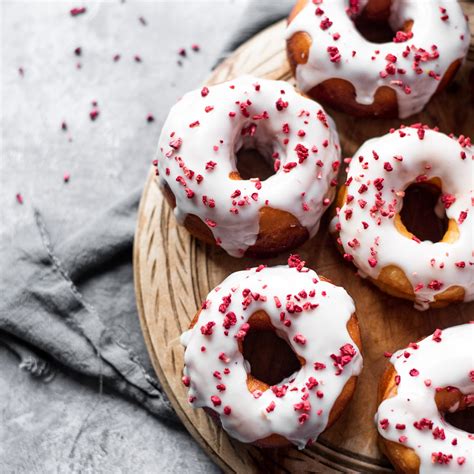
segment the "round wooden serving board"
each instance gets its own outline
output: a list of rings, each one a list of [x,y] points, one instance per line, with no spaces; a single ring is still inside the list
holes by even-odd
[[[225,254],[222,250],[204,245],[178,226],[171,210],[165,202],[154,179],[154,170],[150,169],[141,202],[134,248],[134,267],[137,302],[143,331],[150,356],[157,374],[175,410],[188,430],[219,466],[229,472],[391,472],[391,467],[379,451],[373,419],[376,408],[377,383],[386,363],[383,351],[393,351],[429,334],[439,327],[443,328],[467,322],[474,315],[474,303],[454,305],[445,309],[420,312],[414,310],[412,304],[386,295],[356,275],[354,267],[344,262],[327,232],[328,216],[323,217],[320,233],[296,251],[306,260],[307,265],[346,289],[355,300],[360,323],[364,353],[364,366],[354,398],[342,416],[333,427],[320,436],[318,443],[308,449],[262,450],[231,439],[201,409],[193,410],[188,403],[185,388],[182,384],[183,350],[179,338],[210,290],[231,273],[262,263],[249,259],[235,259]],[[213,84],[229,80],[243,74],[293,81],[286,58],[284,38],[285,21],[281,21],[257,35],[242,46],[215,70],[206,84]],[[423,113],[410,118],[409,123],[420,122],[439,127],[442,132],[474,135],[474,43],[467,62],[449,89],[434,99]],[[392,127],[399,127],[400,120],[360,120],[328,109],[338,127],[344,156],[351,156],[366,139],[384,134]],[[462,2],[474,31],[474,5]],[[269,265],[284,263],[288,255],[263,262]]]

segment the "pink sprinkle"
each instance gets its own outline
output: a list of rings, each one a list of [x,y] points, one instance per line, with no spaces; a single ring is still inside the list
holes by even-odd
[[[22,194],[18,193],[16,195],[16,199],[19,204],[22,205],[24,202]]]
[[[63,181],[66,183],[68,183],[70,179],[70,175],[69,173],[65,173],[63,177]]]
[[[76,16],[83,14],[86,12],[86,7],[75,7],[77,8],[72,8],[70,11],[71,16],[75,17]]]
[[[211,396],[211,400],[214,406],[217,406],[221,405],[221,399],[219,397],[214,395],[215,396]]]
[[[467,217],[467,212],[465,211],[461,211],[458,219],[458,224],[462,224]]]
[[[369,264],[372,268],[376,266],[377,264],[377,259],[376,259],[372,257],[368,259],[368,262]]]
[[[436,291],[440,290],[443,285],[443,283],[438,280],[433,280],[428,284],[428,288],[429,288]]]
[[[299,333],[295,335],[293,339],[294,341],[295,342],[299,344],[304,345],[306,344],[306,338],[301,334]]]
[[[326,30],[331,27],[332,23],[326,16],[320,23],[320,27],[322,30]]]
[[[89,114],[91,120],[94,121],[96,120],[100,113],[98,109],[93,109]]]
[[[438,328],[434,331],[432,339],[436,342],[441,342],[442,338],[441,340],[442,330]]]
[[[274,411],[276,405],[274,401],[272,401],[266,408],[266,412],[269,413]]]
[[[278,111],[282,111],[282,110],[287,108],[289,104],[281,98],[279,98],[276,102],[276,108]]]

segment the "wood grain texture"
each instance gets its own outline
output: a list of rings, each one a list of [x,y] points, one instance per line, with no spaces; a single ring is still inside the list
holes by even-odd
[[[323,434],[315,445],[308,449],[263,450],[231,440],[202,410],[193,410],[187,402],[186,391],[182,384],[183,351],[178,336],[184,331],[208,292],[232,272],[256,265],[256,260],[230,258],[222,250],[204,245],[190,236],[184,228],[178,226],[170,209],[163,199],[151,168],[140,205],[134,249],[134,267],[137,302],[143,331],[150,356],[157,374],[173,406],[188,430],[214,460],[227,472],[391,472],[391,467],[379,451],[373,417],[376,410],[377,381],[386,364],[383,351],[393,351],[431,333],[436,329],[467,322],[474,312],[474,303],[455,305],[446,309],[421,312],[414,310],[411,303],[385,295],[369,283],[356,276],[354,268],[343,261],[327,231],[329,218],[324,216],[319,234],[297,250],[309,266],[347,290],[356,302],[364,348],[364,368],[353,400],[337,423]],[[248,73],[261,77],[293,81],[286,58],[284,39],[285,22],[282,21],[263,31],[242,46],[213,72],[207,83],[214,84]],[[468,135],[474,132],[474,44],[472,40],[469,57],[455,81],[445,92],[433,99],[424,112],[410,118],[409,123],[420,122],[439,127],[441,131]],[[386,133],[390,127],[399,127],[400,120],[355,119],[328,109],[338,126],[344,156],[351,156],[366,139]],[[471,31],[474,31],[474,4],[461,2],[470,19]],[[287,255],[265,261],[268,265],[284,263]]]

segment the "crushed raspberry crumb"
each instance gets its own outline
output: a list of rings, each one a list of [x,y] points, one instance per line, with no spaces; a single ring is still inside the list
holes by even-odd
[[[293,338],[293,341],[299,344],[304,345],[305,345],[307,341],[305,337],[301,334],[297,333]]]
[[[274,411],[276,405],[274,401],[272,401],[266,408],[266,412],[269,413]]]
[[[86,12],[86,7],[75,7],[70,10],[70,15],[73,17],[83,14]]]
[[[202,334],[208,336],[213,334],[213,328],[216,324],[215,322],[211,321],[205,325],[201,326],[201,328],[200,329]]]
[[[435,342],[441,342],[441,340],[442,330],[438,328],[434,332],[432,338]]]
[[[282,98],[279,98],[276,102],[276,109],[279,111],[281,111],[287,108],[289,104],[286,100],[285,102]]]
[[[94,109],[90,111],[89,115],[91,120],[94,121],[97,119],[100,113],[98,109]]]
[[[221,405],[221,399],[217,396],[213,395],[215,396],[211,396],[211,402],[212,402],[214,406],[218,406]]]
[[[441,289],[443,285],[443,283],[438,280],[433,280],[428,284],[428,288],[432,289],[433,290],[437,291]]]

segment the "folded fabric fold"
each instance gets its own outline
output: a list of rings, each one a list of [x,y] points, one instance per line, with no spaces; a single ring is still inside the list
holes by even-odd
[[[0,329],[5,334],[4,339],[10,334],[16,338],[16,342],[8,344],[20,357],[25,365],[25,359],[18,348],[18,339],[43,352],[64,366],[84,375],[100,378],[111,387],[143,405],[154,414],[168,421],[176,421],[176,417],[156,380],[148,373],[130,348],[115,339],[112,328],[108,328],[92,305],[85,300],[73,281],[83,279],[100,272],[102,267],[132,246],[135,224],[135,218],[140,192],[135,192],[107,210],[76,233],[66,239],[54,250],[40,212],[33,209],[34,221],[30,228],[17,233],[15,239],[3,238],[0,244],[1,267],[8,270],[2,273],[0,286],[3,297],[0,303]]]

